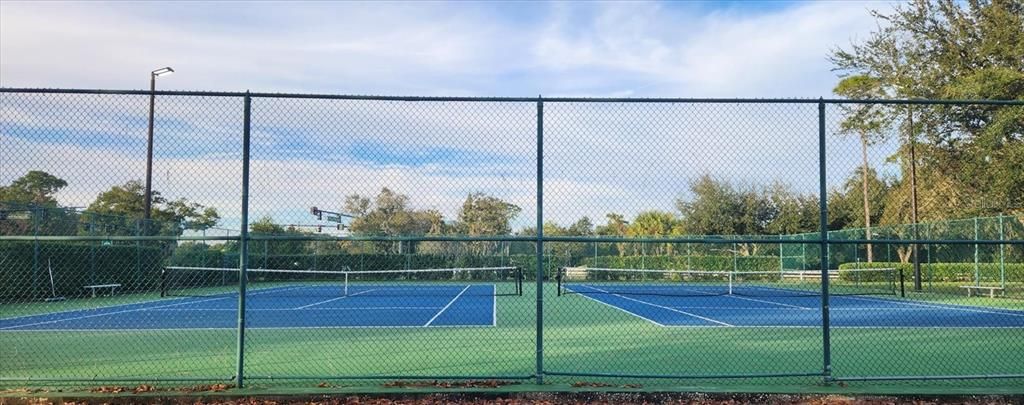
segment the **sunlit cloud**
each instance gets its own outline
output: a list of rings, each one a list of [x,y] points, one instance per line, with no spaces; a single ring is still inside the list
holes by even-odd
[[[158,81],[161,89],[421,95],[675,97],[827,97],[836,80],[826,53],[875,28],[866,8],[887,6],[883,3],[780,3],[772,7],[742,7],[712,3],[514,3],[494,5],[457,3],[252,3],[240,8],[235,4],[0,3],[0,87],[142,88],[151,69],[171,64],[179,73]],[[535,210],[535,112],[533,103],[433,103],[267,99],[253,101],[252,215],[270,215],[283,222],[307,222],[309,206],[339,208],[347,194],[375,195],[383,186],[411,195],[416,208],[439,210],[451,220],[468,193],[485,192],[523,207],[516,227],[532,226]],[[672,210],[694,179],[706,173],[739,184],[783,183],[804,194],[817,192],[816,106],[688,105],[550,105],[545,116],[545,218],[564,224],[586,215],[599,222],[611,211],[631,216],[643,209]],[[0,185],[32,169],[46,170],[70,182],[58,197],[64,204],[83,207],[111,185],[144,178],[146,96],[2,96],[0,108]],[[159,97],[157,107],[154,185],[169,198],[185,197],[221,209],[226,225],[237,224],[240,210],[241,98]],[[840,183],[857,164],[855,139],[830,137],[830,188]],[[882,166],[893,145],[877,145],[871,161]]]

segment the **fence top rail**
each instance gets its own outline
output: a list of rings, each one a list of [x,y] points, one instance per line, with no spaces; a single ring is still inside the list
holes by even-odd
[[[733,103],[757,104],[881,104],[944,105],[997,105],[1024,106],[1024,100],[916,99],[849,99],[827,98],[674,98],[670,97],[658,98],[645,97],[629,98],[589,97],[489,97],[467,96],[404,96],[358,95],[303,93],[236,92],[220,91],[138,90],[114,89],[44,88],[18,88],[0,87],[0,93],[73,94],[189,96],[272,98],[355,100],[378,101],[441,102],[506,102],[521,103],[542,101],[552,103],[694,103],[716,104]]]

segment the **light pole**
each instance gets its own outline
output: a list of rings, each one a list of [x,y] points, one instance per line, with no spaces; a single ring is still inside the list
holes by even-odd
[[[151,71],[149,110],[147,154],[146,174],[145,191],[145,203],[144,214],[145,228],[147,235],[151,217],[152,199],[152,171],[153,149],[154,125],[155,91],[156,77],[164,75],[169,75],[175,71],[170,67],[165,67]]]

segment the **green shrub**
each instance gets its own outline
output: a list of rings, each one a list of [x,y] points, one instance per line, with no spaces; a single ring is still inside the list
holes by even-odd
[[[941,282],[975,282],[976,271],[982,283],[999,282],[1003,276],[1009,282],[1024,282],[1024,264],[1020,263],[979,263],[976,268],[975,263],[921,263],[922,280],[926,281]],[[874,262],[872,263],[844,263],[838,267],[842,269],[894,268],[907,280],[911,280],[913,276],[913,263],[887,262]],[[1005,270],[1005,274],[1001,276],[1001,265]]]
[[[137,246],[133,243],[117,243],[108,245],[84,242],[39,242],[37,251],[34,242],[12,241],[0,241],[0,302],[11,302],[43,299],[52,295],[50,283],[50,268],[54,277],[53,287],[57,296],[77,297],[87,295],[91,292],[82,287],[86,285],[117,283],[122,285],[121,290],[127,292],[156,291],[159,286],[159,274],[164,251],[164,245],[147,242]]]

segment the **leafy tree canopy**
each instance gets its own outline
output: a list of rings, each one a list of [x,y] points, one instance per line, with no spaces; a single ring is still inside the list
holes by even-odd
[[[54,195],[69,184],[66,181],[43,171],[30,171],[22,177],[15,179],[9,186],[0,186],[0,202],[28,205],[57,206],[57,202]]]

